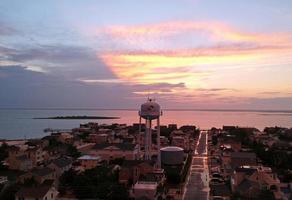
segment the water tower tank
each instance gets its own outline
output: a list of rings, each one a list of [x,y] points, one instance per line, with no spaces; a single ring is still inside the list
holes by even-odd
[[[159,118],[161,112],[160,109],[160,105],[152,100],[150,98],[147,102],[141,105],[141,108],[139,113],[142,118],[151,120]]]
[[[182,148],[174,146],[169,146],[160,149],[161,155],[161,163],[167,165],[178,165],[183,164],[184,158],[184,150]]]

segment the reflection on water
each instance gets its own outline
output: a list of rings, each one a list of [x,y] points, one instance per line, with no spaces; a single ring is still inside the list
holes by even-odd
[[[45,134],[42,129],[49,128],[55,128],[70,129],[79,126],[80,123],[84,123],[90,121],[101,123],[125,123],[127,124],[138,123],[138,111],[128,110],[0,110],[0,138],[10,138],[39,137],[46,135]],[[227,125],[250,126],[262,129],[267,126],[277,126],[292,127],[292,116],[288,114],[269,112],[241,112],[235,111],[231,112],[221,111],[169,111],[165,110],[161,119],[161,123],[164,124],[175,123],[179,125],[191,124],[200,127],[201,129],[205,129],[213,127],[222,127],[222,125]],[[66,116],[71,116],[75,115],[84,116],[82,115],[94,116],[101,116],[120,117],[120,119],[87,120],[63,120],[41,119],[32,119],[34,118],[43,117]]]

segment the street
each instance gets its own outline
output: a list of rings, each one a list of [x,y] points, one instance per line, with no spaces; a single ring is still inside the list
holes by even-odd
[[[209,178],[208,166],[207,159],[208,161],[207,152],[207,132],[203,130],[200,134],[197,145],[195,149],[195,153],[192,160],[192,163],[188,179],[187,180],[183,197],[184,200],[207,200],[209,197],[209,186],[208,182]]]

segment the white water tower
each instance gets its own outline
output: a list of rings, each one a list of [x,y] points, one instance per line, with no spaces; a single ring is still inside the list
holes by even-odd
[[[159,168],[161,165],[160,146],[160,118],[161,114],[160,105],[153,100],[148,98],[147,102],[141,105],[141,108],[139,112],[139,117],[140,115],[139,122],[139,134],[141,134],[141,120],[142,118],[146,120],[145,141],[145,160],[150,160],[152,155],[151,156],[152,144],[152,120],[157,120],[157,160]]]

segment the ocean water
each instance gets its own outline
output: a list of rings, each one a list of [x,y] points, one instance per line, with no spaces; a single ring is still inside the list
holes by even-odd
[[[132,110],[53,110],[44,109],[42,110],[14,109],[2,109],[0,112],[0,138],[5,139],[37,138],[43,137],[48,134],[43,131],[45,128],[62,129],[71,129],[79,126],[80,123],[91,122],[97,122],[101,124],[122,123],[131,124],[139,122],[138,111]],[[224,125],[233,125],[255,127],[261,130],[267,126],[275,126],[292,127],[292,112],[249,111],[206,111],[182,110],[178,111],[164,110],[161,119],[161,124],[166,125],[172,123],[180,125],[195,125],[203,129],[208,129],[212,127],[221,127]],[[80,120],[67,120],[45,119],[34,119],[32,118],[44,117],[67,116],[74,116],[72,115],[85,116],[97,116],[120,117],[119,119]]]

